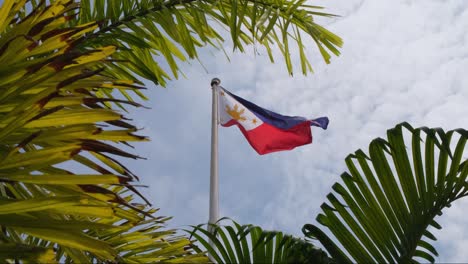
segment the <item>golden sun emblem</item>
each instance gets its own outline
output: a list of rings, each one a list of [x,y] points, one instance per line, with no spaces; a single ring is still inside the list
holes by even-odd
[[[226,111],[229,115],[233,119],[237,121],[244,121],[247,119],[241,115],[244,113],[245,109],[240,109],[239,111],[239,107],[236,103],[233,108],[232,110],[229,106],[226,106]]]

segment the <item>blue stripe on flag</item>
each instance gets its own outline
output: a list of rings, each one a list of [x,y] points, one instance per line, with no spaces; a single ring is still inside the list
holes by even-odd
[[[328,117],[321,117],[319,118],[318,118],[310,120],[312,126],[316,126],[320,127],[324,129],[327,129],[329,122],[329,121]]]
[[[285,116],[271,111],[263,108],[238,96],[233,94],[225,89],[222,89],[229,94],[240,103],[251,111],[264,122],[274,126],[278,128],[286,130],[291,128],[307,120],[306,118],[298,116]]]

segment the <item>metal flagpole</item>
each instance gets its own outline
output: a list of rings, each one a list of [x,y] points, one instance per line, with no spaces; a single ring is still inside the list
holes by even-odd
[[[213,78],[211,82],[212,90],[212,113],[211,148],[211,155],[210,178],[210,193],[209,216],[209,224],[215,224],[219,219],[219,206],[218,175],[218,87],[221,81],[217,78]],[[210,226],[209,228],[210,232],[213,232],[213,228]],[[210,239],[210,245],[212,242]]]

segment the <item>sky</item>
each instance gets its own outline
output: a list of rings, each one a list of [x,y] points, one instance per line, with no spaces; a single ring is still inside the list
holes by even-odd
[[[321,0],[312,2],[341,17],[317,20],[343,38],[345,42],[341,56],[333,58],[329,66],[321,60],[313,43],[308,41],[307,52],[311,59],[314,73],[303,77],[298,66],[293,77],[288,75],[278,50],[273,51],[278,59],[275,64],[270,63],[265,52],[256,55],[251,48],[245,53],[230,53],[230,61],[219,51],[208,48],[200,50],[201,65],[197,62],[183,65],[182,69],[186,77],[169,83],[167,89],[148,84],[150,101],[145,103],[152,109],[137,109],[129,115],[139,127],[144,128],[140,133],[151,137],[151,143],[136,144],[136,152],[148,159],[128,163],[130,168],[150,187],[143,190],[162,214],[174,217],[169,227],[181,228],[206,222],[208,217],[210,146],[211,95],[210,80],[215,77],[221,78],[221,85],[236,94],[261,106],[286,115],[297,115],[311,117],[328,116],[331,122],[326,131],[313,127],[314,143],[293,150],[260,156],[248,144],[238,128],[219,128],[220,213],[244,224],[248,223],[301,236],[301,227],[306,223],[313,223],[334,182],[340,181],[339,176],[345,169],[344,157],[360,148],[366,151],[371,139],[385,136],[386,130],[405,120],[415,126],[441,127],[447,130],[468,126],[467,88],[468,76],[465,72],[468,67],[468,2],[464,0],[347,0]],[[454,204],[438,219],[444,229],[434,233],[438,238],[436,245],[440,254],[436,262],[468,262],[468,218],[463,214],[468,202],[462,200]],[[228,52],[233,49],[228,41],[225,47]]]

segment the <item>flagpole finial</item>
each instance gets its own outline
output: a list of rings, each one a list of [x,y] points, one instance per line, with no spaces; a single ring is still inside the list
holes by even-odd
[[[216,85],[220,85],[221,81],[219,78],[213,78],[211,82],[211,86]]]

